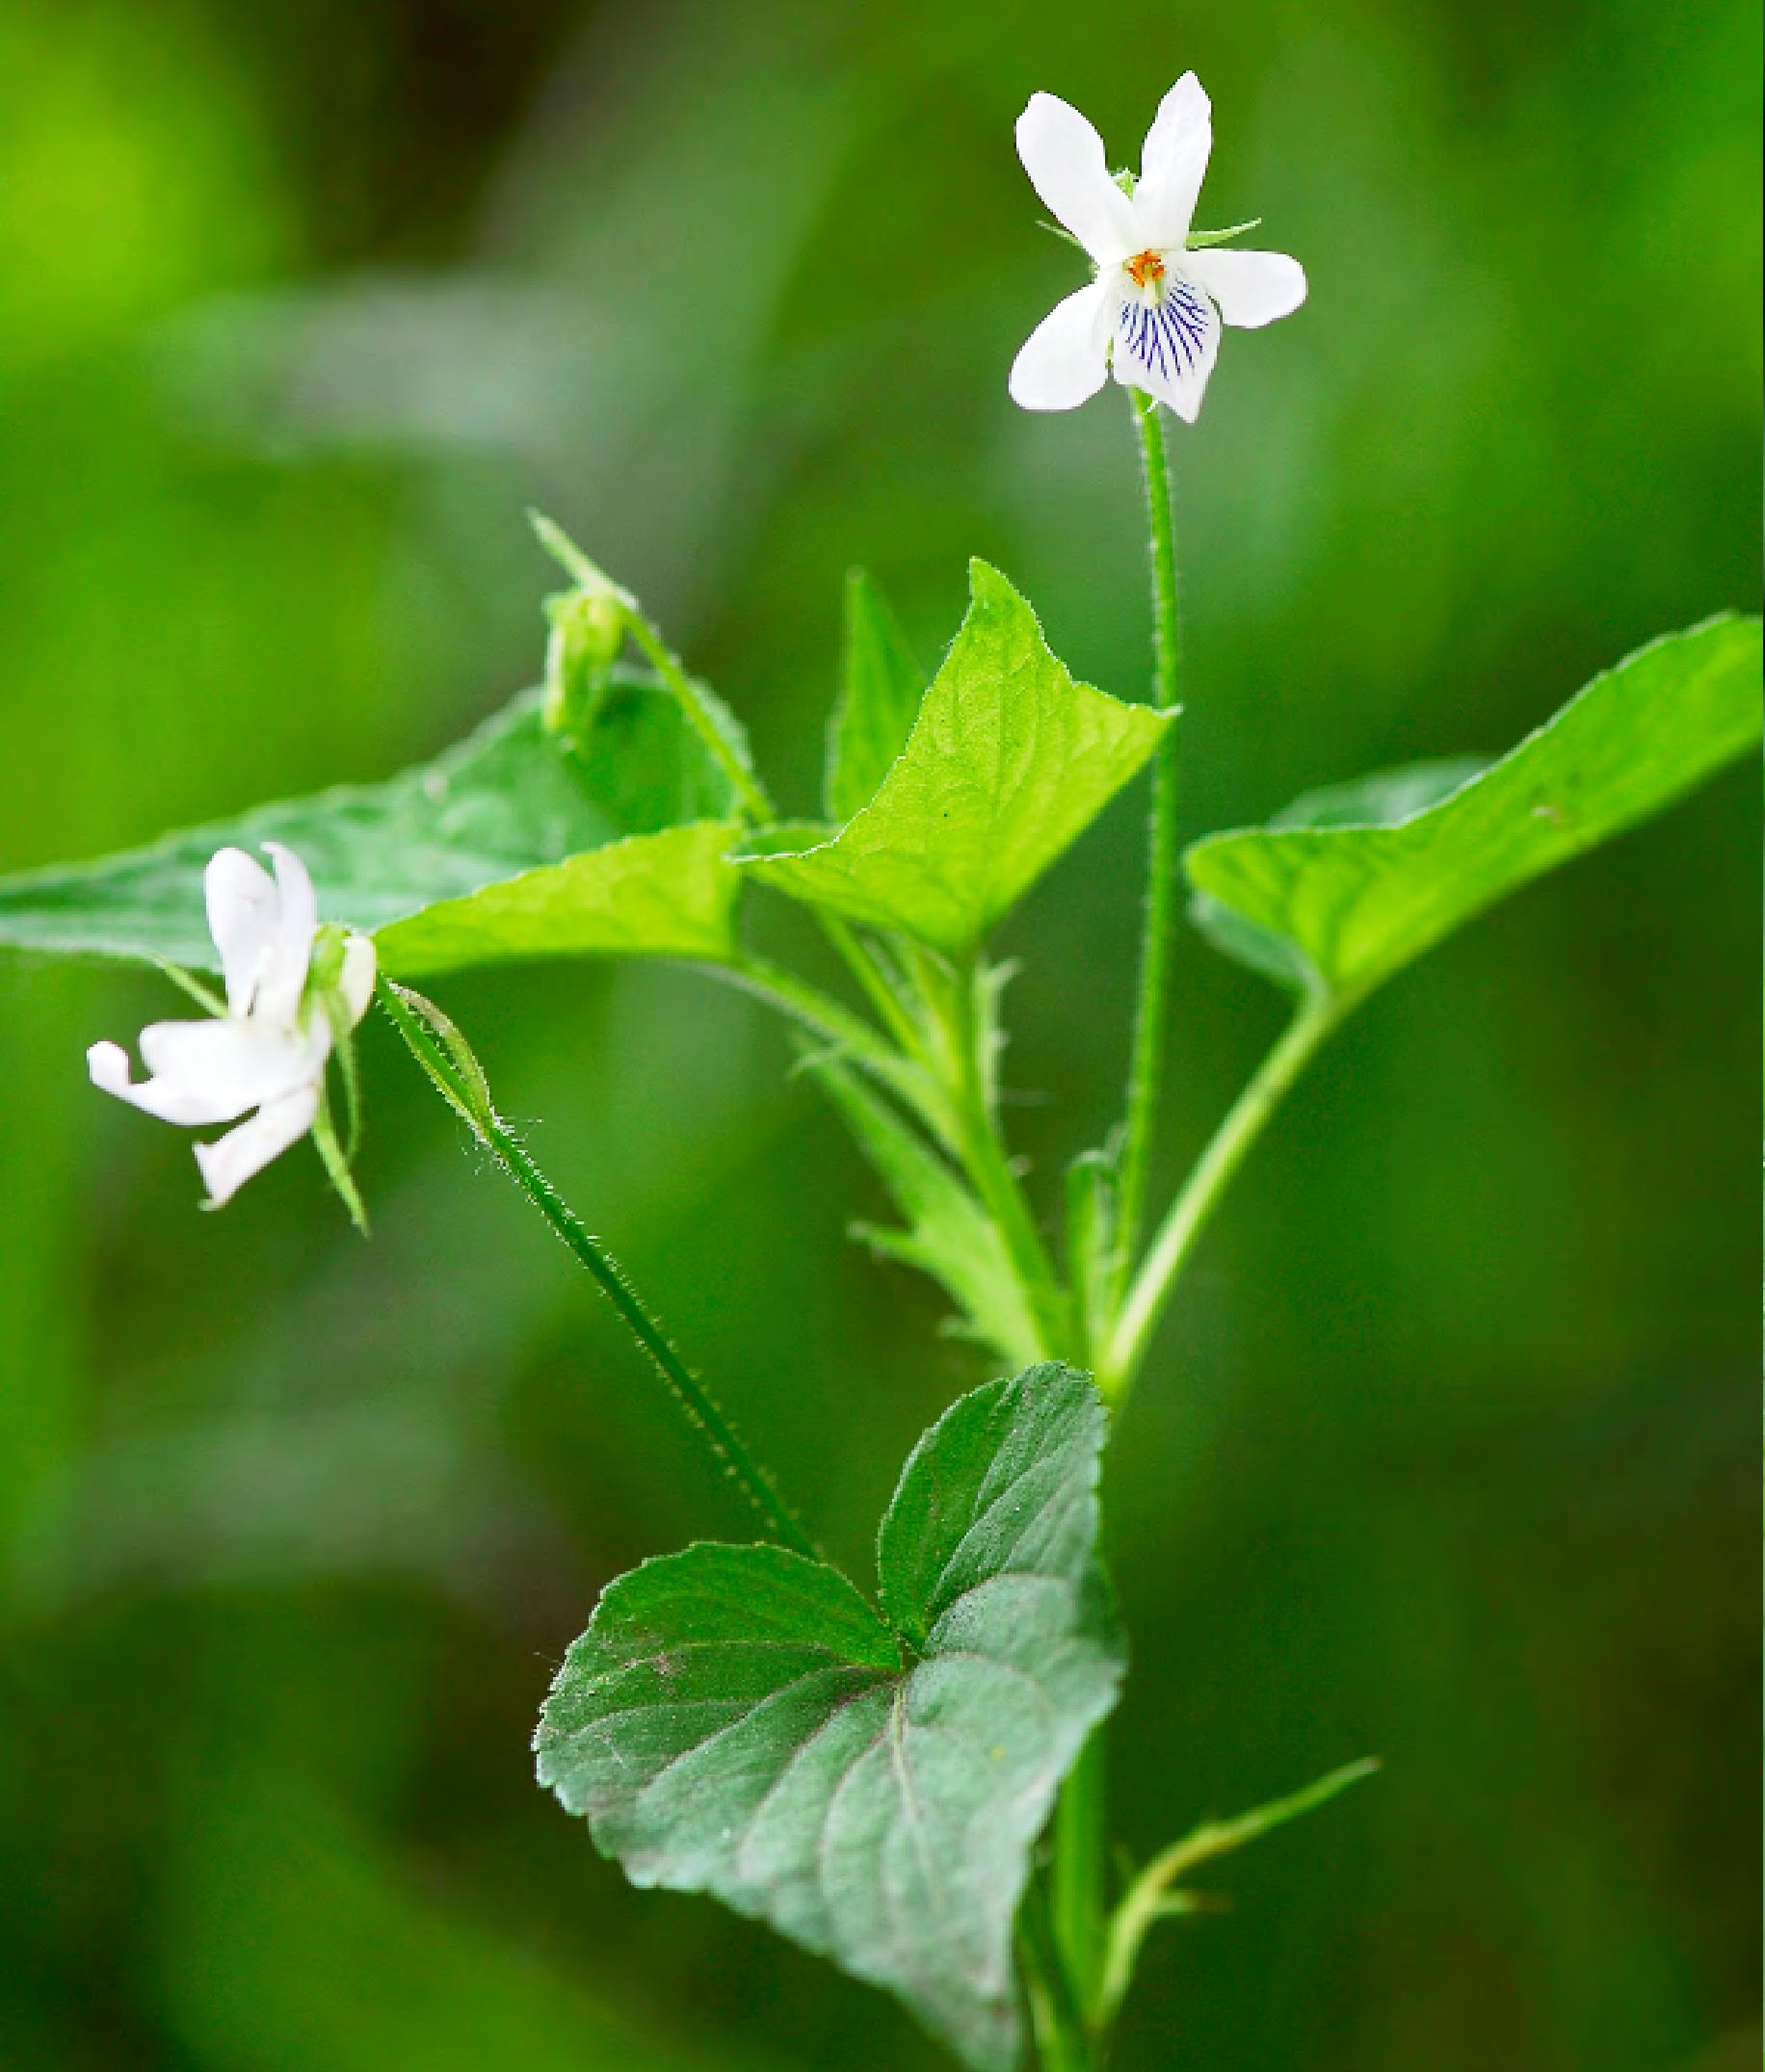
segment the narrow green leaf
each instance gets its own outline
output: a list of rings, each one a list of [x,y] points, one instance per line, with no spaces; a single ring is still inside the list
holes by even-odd
[[[748,860],[749,871],[786,893],[866,925],[908,933],[952,956],[970,950],[1143,765],[1173,715],[1121,702],[1073,679],[1049,651],[1032,609],[999,572],[979,562],[971,564],[971,609],[927,694],[906,747],[870,801],[831,841],[802,852]]]
[[[1185,868],[1203,903],[1196,917],[1220,947],[1290,984],[1348,1003],[1359,997],[1463,923],[1522,884],[1661,810],[1758,741],[1761,721],[1759,621],[1725,616],[1651,643],[1590,683],[1566,708],[1501,760],[1416,812],[1435,779],[1413,768],[1319,795],[1288,810],[1314,823],[1214,835],[1188,850]],[[1411,812],[1394,825],[1342,825],[1345,814],[1363,811],[1369,823],[1408,802]]]
[[[833,1058],[812,1053],[804,1065],[835,1105],[908,1222],[905,1231],[859,1224],[855,1233],[879,1252],[918,1269],[939,1282],[959,1306],[966,1334],[989,1346],[1015,1366],[1034,1361],[1041,1337],[1000,1231],[955,1171],[860,1076]]]
[[[536,694],[527,694],[442,757],[374,785],[345,787],[251,810],[97,862],[0,879],[0,945],[40,952],[162,960],[212,971],[216,960],[203,913],[202,870],[216,848],[279,840],[300,853],[314,878],[324,916],[376,935],[382,965],[403,977],[514,957],[604,954],[726,957],[740,873],[723,860],[729,844],[731,789],[688,727],[673,697],[627,670],[616,679],[586,747],[579,752],[544,732]]]
[[[536,1741],[540,1776],[640,1885],[708,1892],[898,1996],[976,2072],[1009,2072],[1020,2046],[1011,1931],[1036,1838],[1089,1731],[1116,1701],[1122,1649],[1096,1555],[1096,1479],[1104,1412],[1089,1381],[1062,1367],[1041,1366],[965,1396],[914,1450],[883,1525],[878,1555],[888,1625],[834,1569],[773,1548],[701,1545],[646,1564],[610,1586],[555,1681]]]
[[[842,692],[830,722],[824,797],[829,817],[842,824],[867,805],[907,744],[928,682],[891,609],[866,572],[854,569],[847,580]]]

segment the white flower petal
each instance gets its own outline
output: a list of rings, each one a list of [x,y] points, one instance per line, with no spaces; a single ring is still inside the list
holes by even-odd
[[[1305,299],[1307,284],[1304,271],[1297,261],[1284,254],[1224,247],[1185,253],[1182,269],[1213,297],[1226,325],[1255,328],[1292,313]]]
[[[234,1099],[220,1085],[187,1080],[177,1076],[154,1076],[141,1082],[132,1082],[130,1062],[122,1047],[109,1041],[91,1045],[86,1056],[92,1085],[161,1119],[183,1125],[198,1125],[230,1120],[252,1105],[250,1099]],[[215,1027],[233,1026],[216,1022]]]
[[[215,1113],[212,1102],[204,1101],[199,1089],[184,1088],[180,1083],[150,1080],[139,1084],[132,1082],[130,1061],[120,1045],[106,1041],[92,1044],[86,1053],[89,1071],[93,1086],[161,1118],[175,1123],[209,1123],[232,1118],[229,1113]]]
[[[1194,71],[1185,73],[1164,98],[1144,143],[1141,173],[1133,198],[1140,244],[1158,250],[1181,249],[1187,238],[1211,151],[1211,106]]]
[[[1064,101],[1043,92],[1032,95],[1014,129],[1021,161],[1039,196],[1060,223],[1076,237],[1098,266],[1114,265],[1134,251],[1135,217],[1131,203],[1109,175],[1100,138],[1089,120]]]
[[[175,1118],[195,1122],[227,1121],[317,1077],[329,1050],[329,1033],[319,1020],[303,1032],[286,1031],[257,1020],[228,1018],[191,1022],[165,1022],[145,1028],[138,1042],[144,1063],[155,1078],[147,1086],[165,1086],[165,1099],[175,1099],[180,1107],[201,1111]]]
[[[309,874],[298,856],[280,843],[267,842],[263,845],[274,865],[279,903],[269,960],[260,979],[254,1011],[282,1024],[293,1023],[307,977],[318,918],[316,897]]]
[[[1162,302],[1154,308],[1124,298],[1116,316],[1111,370],[1121,385],[1142,389],[1172,408],[1187,422],[1195,422],[1217,354],[1221,328],[1219,313],[1203,292],[1180,275],[1172,277]]]
[[[310,1130],[318,1112],[319,1088],[309,1084],[263,1107],[258,1113],[213,1143],[197,1143],[193,1148],[206,1187],[209,1206],[218,1208],[229,1200],[242,1185]]]
[[[1037,410],[1067,409],[1083,403],[1102,386],[1108,376],[1108,341],[1113,287],[1098,281],[1065,298],[1038,326],[1017,354],[1009,377],[1009,394],[1021,407]]]
[[[238,848],[228,847],[217,852],[206,867],[204,880],[208,924],[224,974],[228,1009],[236,1015],[249,1011],[267,958],[271,956],[281,905],[276,881],[252,856]]]
[[[354,1027],[360,1022],[372,1000],[376,982],[377,961],[373,942],[366,936],[353,933],[345,940],[339,988],[348,1009],[350,1026]]]

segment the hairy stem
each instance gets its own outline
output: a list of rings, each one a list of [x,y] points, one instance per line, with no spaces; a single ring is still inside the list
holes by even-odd
[[[1341,1003],[1320,999],[1305,1002],[1246,1087],[1196,1164],[1162,1222],[1130,1287],[1109,1344],[1098,1363],[1097,1385],[1116,1403],[1126,1395],[1190,1250],[1237,1168],[1286,1093],[1343,1014]]]
[[[772,1538],[809,1559],[820,1559],[817,1548],[710,1393],[690,1371],[611,1255],[588,1230],[488,1100],[481,1075],[468,1076],[455,1052],[442,1044],[408,1002],[414,997],[383,979],[378,991],[382,1006],[420,1066],[574,1257],[588,1271],[646,1354],[723,1473],[735,1481]]]
[[[1167,728],[1153,758],[1147,878],[1121,1155],[1118,1238],[1119,1286],[1124,1281],[1138,1245],[1160,1093],[1177,885],[1177,746],[1174,728]],[[1164,711],[1175,706],[1179,669],[1179,624],[1175,547],[1167,450],[1159,405],[1143,391],[1129,390],[1129,401],[1141,445],[1149,528],[1154,657],[1153,704]]]

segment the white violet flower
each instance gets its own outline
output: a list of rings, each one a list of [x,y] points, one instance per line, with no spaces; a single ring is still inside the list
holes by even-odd
[[[319,1115],[326,1066],[338,1032],[353,1029],[366,1011],[375,986],[375,954],[366,936],[344,935],[323,984],[313,974],[314,952],[321,933],[312,880],[299,858],[280,844],[265,843],[275,875],[239,848],[223,848],[208,863],[204,880],[208,922],[224,977],[225,1011],[207,1020],[158,1022],[142,1031],[138,1047],[150,1078],[133,1083],[125,1050],[112,1042],[96,1042],[87,1053],[92,1084],[169,1122],[200,1126],[246,1119],[221,1139],[194,1146],[212,1208],[225,1203],[248,1179],[312,1129]]]
[[[1231,249],[1191,249],[1191,223],[1212,145],[1210,100],[1192,71],[1168,92],[1145,140],[1140,175],[1128,193],[1108,170],[1099,133],[1078,111],[1049,93],[1035,93],[1015,126],[1018,153],[1037,192],[1062,226],[1081,245],[1097,272],[1093,283],[1063,300],[1024,343],[1010,373],[1010,394],[1030,409],[1070,409],[1095,393],[1112,370],[1118,382],[1148,393],[1193,423],[1217,355],[1221,323],[1254,328],[1289,314],[1304,300],[1307,280],[1300,264],[1284,254]]]

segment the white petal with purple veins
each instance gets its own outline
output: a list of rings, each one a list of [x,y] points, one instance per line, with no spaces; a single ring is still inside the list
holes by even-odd
[[[1179,276],[1171,281],[1162,300],[1154,305],[1123,297],[1118,309],[1111,367],[1119,383],[1146,391],[1189,422],[1195,421],[1217,355],[1221,327],[1217,310],[1198,286]]]

